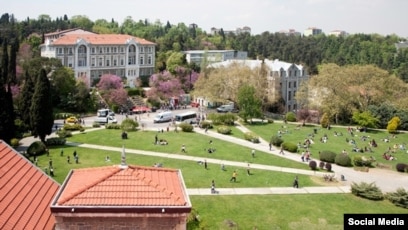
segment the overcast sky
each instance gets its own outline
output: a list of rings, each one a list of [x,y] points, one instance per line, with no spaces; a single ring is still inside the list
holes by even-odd
[[[408,0],[149,0],[145,1],[131,0],[50,0],[0,0],[1,14],[6,13],[13,14],[17,20],[23,20],[27,18],[37,18],[41,14],[48,14],[51,18],[62,17],[65,13],[69,18],[76,15],[84,15],[93,21],[99,19],[114,20],[122,23],[127,16],[131,16],[136,21],[147,19],[152,22],[159,20],[164,24],[168,21],[173,25],[181,22],[187,25],[194,23],[207,32],[213,27],[231,30],[245,26],[249,26],[254,34],[259,34],[265,31],[274,32],[282,30],[294,29],[302,33],[307,27],[316,27],[322,29],[325,34],[335,30],[343,30],[351,34],[358,33],[377,33],[383,35],[396,34],[402,37],[408,37]]]

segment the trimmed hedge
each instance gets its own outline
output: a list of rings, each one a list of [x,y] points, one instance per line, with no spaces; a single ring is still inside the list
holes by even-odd
[[[12,138],[10,142],[10,145],[13,147],[18,147],[20,144],[19,139],[15,138]]]
[[[399,172],[407,172],[408,174],[408,165],[403,163],[398,163],[396,166],[396,170]]]
[[[109,123],[111,124],[105,124],[105,128],[108,129],[122,129],[121,125],[117,124]]]
[[[342,154],[337,154],[335,158],[335,163],[338,165],[347,167],[352,166],[351,159],[348,154],[340,153]]]
[[[199,125],[199,127],[204,129],[209,128],[207,129],[213,128],[212,123],[208,121],[201,121]]]
[[[408,209],[408,191],[402,188],[398,188],[395,192],[386,193],[385,197],[392,203],[397,206],[400,207],[407,209]]]
[[[45,154],[46,146],[43,142],[39,141],[35,141],[29,146],[27,150],[27,154],[31,156],[40,155],[42,155],[44,152]]]
[[[354,166],[364,166],[371,167],[372,161],[368,158],[365,156],[359,155],[355,155],[353,158],[353,162]]]
[[[295,153],[297,152],[297,145],[293,143],[289,142],[283,142],[282,145],[283,149],[290,152]]]
[[[328,172],[331,172],[332,170],[332,164],[330,163],[326,163],[325,167]]]
[[[222,125],[224,126],[220,126],[217,128],[217,132],[223,134],[228,135],[229,133],[230,135],[232,131],[231,128],[228,127],[228,126]]]
[[[122,121],[120,126],[123,131],[133,131],[137,130],[137,128],[139,125],[140,124],[136,121],[132,119],[128,118],[126,118],[126,119]]]
[[[246,132],[244,135],[245,140],[247,140],[254,143],[260,143],[259,136],[258,136],[254,133],[250,132]]]
[[[274,136],[272,136],[271,139],[270,143],[275,146],[280,147],[283,142],[284,142],[282,138],[276,135]]]
[[[325,151],[321,151],[319,155],[319,159],[322,161],[332,163],[336,162],[335,161],[336,155],[337,154],[333,152],[328,150],[323,150]]]
[[[65,145],[66,141],[66,140],[67,139],[58,137],[54,137],[52,138],[48,138],[46,141],[46,145],[49,146],[54,146]]]
[[[309,166],[312,170],[316,170],[317,169],[317,165],[316,161],[313,161],[313,160],[309,162]]]
[[[59,130],[55,133],[60,137],[58,138],[62,138],[71,137],[72,135],[71,131],[70,131],[63,129],[61,130]]]
[[[183,132],[192,132],[194,128],[191,124],[186,123],[182,123],[178,125],[181,129]]]
[[[81,130],[83,131],[84,129],[82,125],[78,124],[65,124],[63,127],[64,130],[71,131],[75,131],[77,130],[81,131]]]

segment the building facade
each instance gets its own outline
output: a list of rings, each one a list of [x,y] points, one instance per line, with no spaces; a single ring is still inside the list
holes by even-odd
[[[313,36],[317,35],[322,34],[322,30],[318,28],[312,27],[310,27],[306,29],[303,34],[305,35],[303,36]]]
[[[266,59],[264,60],[230,60],[213,64],[209,67],[217,68],[223,66],[225,67],[230,65],[233,63],[239,63],[247,66],[253,69],[262,67],[262,63],[268,68],[268,72],[267,79],[268,85],[267,89],[268,99],[271,102],[275,102],[283,98],[285,105],[285,112],[294,111],[299,110],[298,105],[295,99],[296,93],[302,82],[309,80],[309,76],[305,68],[301,65],[294,64],[281,61],[277,59],[273,60]],[[204,104],[208,102],[204,102]]]
[[[205,60],[208,64],[225,61],[228,60],[246,60],[249,54],[245,51],[225,50],[189,50],[191,51],[186,51],[182,52],[186,55],[186,59],[188,63],[194,63],[198,65],[199,65]]]
[[[63,65],[71,68],[74,70],[76,78],[82,78],[86,79],[90,86],[95,85],[103,74],[111,74],[126,78],[126,84],[131,87],[135,87],[137,79],[141,76],[149,76],[154,73],[155,59],[155,43],[148,41],[144,39],[128,35],[116,34],[96,34],[83,32],[78,33],[72,32],[54,37],[49,37],[41,47],[41,56],[46,57],[59,59]]]

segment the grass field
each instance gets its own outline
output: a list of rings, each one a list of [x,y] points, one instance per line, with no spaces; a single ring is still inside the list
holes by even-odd
[[[407,213],[407,209],[399,208],[387,201],[372,201],[360,198],[350,194],[303,194],[301,195],[285,195],[207,196],[190,196],[194,210],[198,212],[202,229],[269,229],[343,229],[343,213]],[[75,135],[67,141],[118,147],[124,145],[129,149],[137,149],[179,154],[182,143],[187,146],[187,155],[196,156],[203,159],[212,158],[264,164],[295,168],[308,169],[306,165],[257,151],[257,157],[253,160],[250,154],[250,148],[243,147],[195,133],[158,133],[158,139],[165,139],[169,142],[169,146],[159,146],[152,143],[157,132],[145,131],[130,132],[128,140],[121,140],[119,130],[103,130]],[[164,167],[177,168],[181,169],[187,188],[209,188],[212,178],[216,181],[217,187],[273,187],[290,186],[293,179],[293,174],[258,170],[253,171],[253,175],[246,177],[244,168],[228,168],[226,172],[221,171],[219,165],[209,164],[209,169],[205,170],[203,166],[193,161],[178,160],[130,154],[126,154],[128,164],[151,166],[155,163],[162,163]],[[68,146],[50,148],[50,154],[55,170],[55,180],[62,184],[69,170],[73,168],[93,167],[120,164],[120,151],[116,152]],[[285,141],[297,143],[313,132],[314,127],[303,127],[297,130],[295,124],[287,124],[285,129],[280,123],[246,126],[251,130],[267,140],[281,128],[289,131],[282,136]],[[333,127],[330,131],[318,128],[317,133],[314,138],[318,140],[326,131],[330,141],[324,144],[317,141],[311,146],[312,154],[327,149],[337,152],[349,146],[345,141],[346,133],[344,128]],[[389,143],[383,143],[379,140],[389,135],[383,132],[369,132],[370,138],[375,138],[379,146],[372,154],[381,162],[390,163],[380,159],[383,151],[391,144],[397,143],[407,139],[407,134],[400,134]],[[321,181],[313,177],[299,175],[300,186],[313,186],[322,185]],[[237,183],[230,183],[229,179],[233,169],[238,169],[239,174]],[[43,155],[39,159],[39,168],[47,167],[49,158]],[[217,151],[213,154],[208,154],[204,149],[209,147],[210,138]],[[74,164],[72,154],[75,149],[79,156],[79,164]],[[342,131],[344,136],[335,138],[331,133],[336,130]],[[407,159],[402,151],[395,154],[399,161]],[[232,135],[239,138],[243,137],[235,127]],[[71,165],[66,162],[66,155],[71,155]],[[355,137],[357,144],[365,144],[359,138]],[[111,162],[104,162],[107,155],[111,158]],[[62,148],[65,156],[59,156]]]

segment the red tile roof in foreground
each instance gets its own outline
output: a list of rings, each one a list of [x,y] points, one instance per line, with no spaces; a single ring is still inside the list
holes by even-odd
[[[180,171],[175,169],[135,166],[129,166],[123,169],[118,166],[103,167],[79,169],[72,170],[64,185],[60,195],[56,199],[56,204],[52,207],[62,207],[66,206],[71,207],[85,206],[100,207],[122,207],[126,206],[141,207],[189,207],[190,203]]]
[[[123,45],[127,43],[127,41],[133,39],[134,41],[143,45],[155,45],[155,43],[149,41],[144,39],[128,35],[118,34],[67,34],[57,39],[51,44],[56,45],[75,45],[79,39],[82,39],[87,42],[93,45]]]
[[[53,229],[55,222],[55,218],[51,214],[50,204],[59,189],[59,185],[40,170],[24,157],[0,139],[0,217],[0,229]]]

